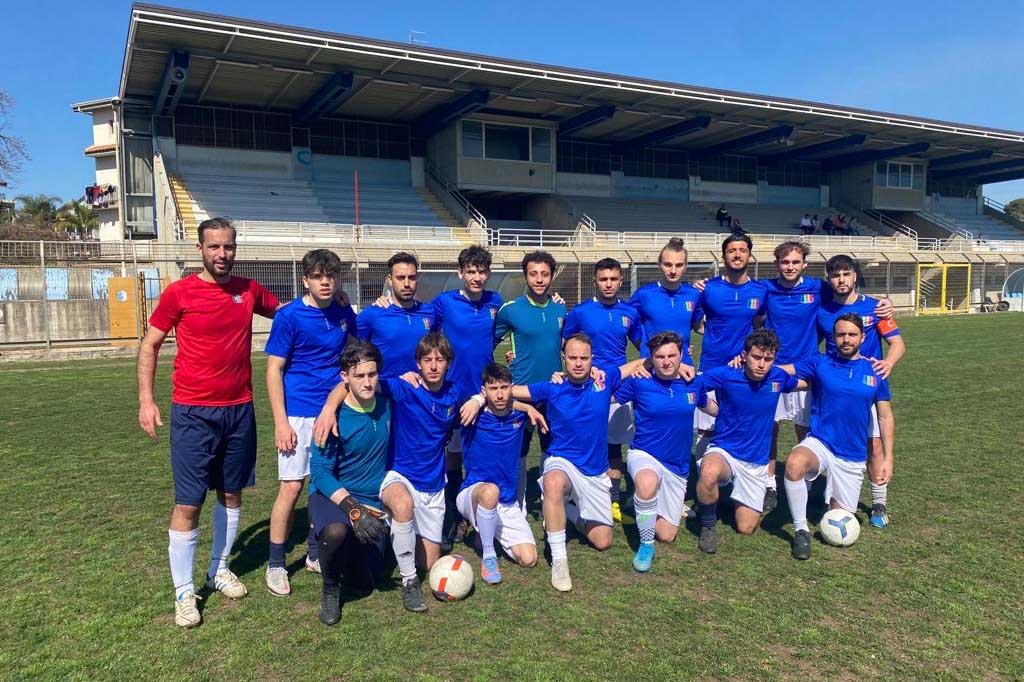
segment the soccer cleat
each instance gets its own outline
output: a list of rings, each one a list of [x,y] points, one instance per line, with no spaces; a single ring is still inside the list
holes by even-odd
[[[707,554],[715,554],[717,549],[717,539],[716,530],[713,528],[702,528],[700,533],[698,546],[701,551]]]
[[[190,590],[184,592],[175,599],[175,624],[183,628],[189,628],[197,626],[202,623],[202,617],[197,606],[197,600],[202,599]]]
[[[567,592],[572,590],[572,581],[569,571],[567,559],[558,559],[552,561],[551,570],[551,584],[557,590],[563,592]]]
[[[320,564],[319,559],[312,560],[307,556],[305,562],[305,566],[306,570],[313,573],[320,574],[321,572]]]
[[[271,594],[275,596],[288,596],[291,592],[290,584],[287,569],[280,567],[267,567],[265,575],[266,585]]]
[[[879,504],[873,504],[869,521],[870,525],[880,529],[886,528],[890,522],[887,512],[887,508],[885,504]]]
[[[807,530],[798,530],[795,533],[792,543],[792,555],[795,559],[802,560],[806,560],[810,558],[811,550],[810,535]]]
[[[232,599],[238,599],[246,596],[247,590],[245,586],[232,571],[226,568],[220,570],[213,576],[208,576],[206,583],[206,587],[213,591],[218,591]]]
[[[469,533],[469,525],[467,520],[461,520],[457,525],[453,540],[453,544],[465,544]]]
[[[762,514],[765,515],[769,514],[776,509],[778,502],[778,493],[776,488],[767,488],[764,496]]]
[[[322,587],[320,608],[318,616],[320,621],[328,626],[332,626],[340,622],[341,616],[340,589],[337,585],[330,587],[325,585]]]
[[[611,508],[612,516],[613,520],[617,523],[622,523],[622,513],[621,506],[619,502],[612,502]]]
[[[655,553],[655,547],[654,543],[641,543],[632,562],[633,568],[638,572],[644,573],[650,571]]]
[[[410,582],[402,584],[401,593],[403,607],[407,610],[413,612],[426,612],[428,609],[422,594],[420,582],[418,578],[413,578]]]
[[[502,580],[502,576],[498,564],[497,557],[488,557],[483,559],[481,566],[481,576],[485,583],[492,585],[499,584]]]

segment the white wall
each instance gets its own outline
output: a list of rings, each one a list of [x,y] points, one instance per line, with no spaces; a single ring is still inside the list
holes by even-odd
[[[704,181],[697,177],[691,177],[689,184],[689,196],[691,202],[717,202],[757,204],[757,184],[728,183]]]
[[[177,171],[184,174],[192,173],[238,175],[274,178],[292,178],[292,161],[290,152],[278,152],[226,149],[207,147],[179,145],[177,149]]]
[[[116,143],[116,132],[113,125],[114,117],[113,107],[106,107],[92,111],[93,145],[107,145]]]

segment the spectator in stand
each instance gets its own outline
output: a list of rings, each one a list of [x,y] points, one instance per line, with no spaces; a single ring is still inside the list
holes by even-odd
[[[809,213],[805,213],[799,224],[799,227],[803,235],[808,235],[813,233],[813,226],[811,221],[811,217]]]
[[[728,227],[731,225],[729,212],[725,205],[722,203],[716,212],[715,217],[720,228]]]
[[[860,228],[854,216],[850,216],[847,222],[847,234],[854,236],[860,236]]]
[[[741,222],[739,218],[735,216],[730,218],[729,225],[732,233],[746,233],[742,226]]]
[[[835,231],[835,225],[833,215],[829,214],[825,219],[822,224],[822,230],[825,234],[830,235],[834,235]]]
[[[846,235],[846,227],[845,216],[842,214],[837,214],[834,224],[834,228],[835,234],[840,235]]]
[[[811,218],[811,230],[810,234],[814,234],[819,227],[819,219],[818,214],[813,214]]]

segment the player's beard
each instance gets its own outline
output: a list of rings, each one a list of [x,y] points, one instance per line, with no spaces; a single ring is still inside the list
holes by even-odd
[[[204,258],[203,261],[204,268],[212,277],[217,278],[229,276],[234,264],[233,259],[224,259],[223,264],[223,271],[218,271],[216,264],[216,259],[208,259]]]

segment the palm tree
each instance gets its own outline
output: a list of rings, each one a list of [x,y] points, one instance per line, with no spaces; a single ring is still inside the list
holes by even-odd
[[[50,195],[40,194],[36,195],[22,195],[15,197],[15,202],[22,204],[17,217],[27,222],[40,226],[53,223],[56,218],[55,204],[59,201],[59,197]]]
[[[71,232],[81,238],[88,236],[99,226],[99,221],[97,216],[90,205],[82,201],[69,201],[61,207],[57,215],[57,227],[67,232]]]

